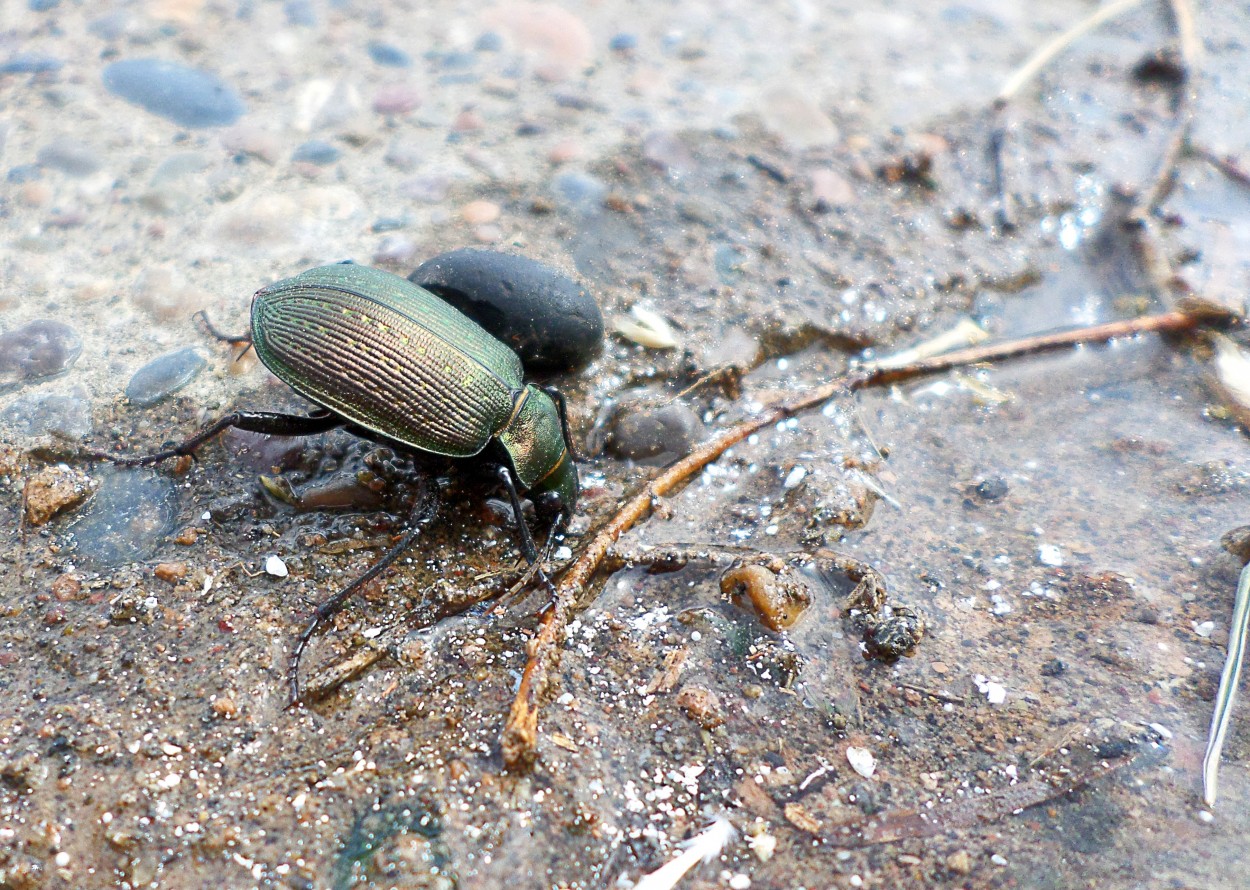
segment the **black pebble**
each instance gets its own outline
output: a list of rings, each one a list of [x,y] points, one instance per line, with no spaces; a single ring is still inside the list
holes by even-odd
[[[559,270],[525,257],[482,249],[465,248],[434,257],[409,274],[409,280],[441,297],[516,351],[526,369],[533,373],[559,373],[582,369],[603,351],[604,323],[598,304],[585,286]]]

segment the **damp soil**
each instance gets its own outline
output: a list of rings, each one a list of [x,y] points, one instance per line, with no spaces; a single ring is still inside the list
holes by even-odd
[[[503,597],[521,562],[506,497],[477,466],[384,452],[341,431],[297,441],[229,432],[189,460],[152,470],[104,467],[84,453],[152,451],[233,408],[308,409],[249,355],[212,340],[191,318],[203,308],[220,328],[242,329],[254,289],[317,264],[351,258],[405,274],[432,255],[469,244],[518,251],[582,276],[612,322],[642,304],[671,324],[676,346],[653,350],[616,334],[589,370],[552,381],[567,394],[584,486],[571,551],[683,447],[862,361],[916,344],[971,318],[999,338],[1158,310],[1123,220],[1127,197],[1151,182],[1173,125],[1177,88],[1139,64],[1173,42],[1168,18],[1147,5],[1077,43],[1006,114],[1007,227],[990,147],[993,91],[1030,51],[1089,12],[1085,4],[700,5],[511,6],[478,11],[440,2],[373,11],[354,3],[31,3],[0,31],[0,160],[9,184],[0,194],[0,368],[0,887],[630,887],[719,817],[737,837],[682,881],[688,887],[1241,887],[1250,790],[1248,721],[1236,719],[1225,748],[1219,805],[1202,807],[1199,768],[1240,563],[1219,545],[1250,509],[1250,466],[1244,433],[1219,408],[1200,343],[1146,338],[965,371],[840,399],[752,436],[703,471],[622,541],[634,553],[717,546],[791,557],[834,549],[878,569],[894,604],[922,612],[928,630],[915,654],[889,665],[869,659],[846,609],[847,579],[807,569],[804,614],[778,631],[721,588],[722,564],[627,568],[597,577],[564,644],[532,771],[506,772],[498,742],[547,594],[541,586]],[[1249,282],[1248,190],[1196,155],[1183,158],[1163,210],[1162,243],[1191,286],[1239,308]],[[191,129],[110,94],[101,73],[113,60],[154,56],[215,73],[242,97],[239,122]],[[1208,51],[1196,89],[1194,143],[1221,155],[1250,153],[1239,128],[1250,16],[1198,20]],[[327,624],[303,659],[305,683],[330,687],[314,701],[288,709],[287,658],[314,605],[362,574],[401,533],[415,498],[440,505],[414,550]],[[675,406],[653,441],[621,445],[633,417]],[[32,480],[52,480],[39,495],[54,515],[31,522]],[[144,399],[124,395],[140,368]]]

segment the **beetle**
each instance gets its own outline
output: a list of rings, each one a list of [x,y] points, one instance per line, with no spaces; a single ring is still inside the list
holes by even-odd
[[[562,537],[580,491],[564,400],[557,390],[524,383],[522,363],[517,354],[442,299],[399,276],[353,263],[318,267],[259,289],[252,299],[250,337],[218,337],[251,344],[266,367],[291,388],[320,407],[305,415],[243,410],[226,415],[176,446],[136,458],[104,456],[122,466],[140,466],[194,453],[204,443],[229,428],[280,436],[304,436],[340,428],[396,448],[491,464],[508,493],[516,518],[522,552],[529,565],[540,565],[540,555],[523,516],[519,492],[528,492],[539,514],[551,521],[550,542]],[[292,704],[299,701],[298,669],[302,653],[321,624],[355,593],[394,562],[416,540],[428,506],[419,498],[404,535],[373,567],[342,590],[319,604],[297,642],[288,669]],[[540,567],[536,573],[550,586]]]

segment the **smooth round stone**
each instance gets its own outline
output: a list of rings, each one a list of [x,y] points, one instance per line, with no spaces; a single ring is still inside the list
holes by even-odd
[[[77,544],[75,556],[88,563],[101,568],[116,567],[155,556],[162,538],[172,532],[176,518],[176,500],[173,481],[149,471],[132,470],[111,472],[105,471],[100,486],[67,530]]]
[[[625,32],[614,35],[610,40],[609,47],[612,51],[619,52],[628,52],[637,48],[638,42],[636,35]]]
[[[86,438],[92,433],[93,427],[88,394],[81,386],[66,394],[46,393],[32,393],[21,396],[0,413],[0,422],[7,426],[17,434],[32,438],[51,435],[72,439]]]
[[[48,55],[37,53],[21,53],[0,64],[0,75],[11,74],[40,74],[58,71],[64,65],[61,60]]]
[[[23,184],[36,181],[42,177],[42,172],[38,164],[24,164],[10,168],[6,176],[7,181],[14,184]]]
[[[146,407],[157,403],[190,383],[206,367],[206,360],[192,346],[161,355],[135,372],[125,388],[125,395],[130,402],[141,407]]]
[[[587,287],[559,270],[522,256],[481,249],[465,248],[434,257],[420,266],[408,277],[411,281],[443,298],[517,352],[527,370],[538,373],[559,373],[582,369],[603,351],[604,327],[601,310]]]
[[[602,180],[582,171],[571,170],[558,174],[553,180],[553,188],[557,196],[572,209],[581,215],[591,215],[601,212],[608,187]]]
[[[71,327],[61,322],[45,319],[38,319],[0,335],[0,389],[21,384],[32,379],[58,374],[72,365],[82,352],[82,341]]]
[[[477,39],[474,45],[474,50],[482,52],[497,52],[502,50],[504,46],[504,42],[502,36],[496,32],[488,31],[480,35]]]
[[[371,58],[376,64],[389,67],[399,67],[403,68],[410,67],[412,63],[411,56],[400,48],[377,40],[368,42],[367,50]]]
[[[215,75],[174,62],[156,59],[135,59],[115,62],[104,68],[103,80],[106,87],[114,95],[185,127],[200,127],[223,126],[233,123],[247,110],[235,91]]]
[[[637,406],[625,406],[615,420],[607,441],[607,449],[618,457],[646,462],[665,462],[688,452],[692,445],[703,438],[705,427],[699,415],[687,406],[679,402],[648,406],[644,401]]]
[[[296,162],[303,162],[323,166],[335,163],[341,155],[340,149],[330,143],[319,140],[310,140],[297,147],[292,155],[292,160]]]
[[[89,146],[70,140],[61,139],[38,150],[36,158],[40,165],[62,171],[72,176],[81,177],[87,176],[99,170],[102,165],[100,155]]]
[[[288,0],[284,5],[284,11],[289,24],[300,27],[315,27],[317,23],[317,17],[312,4],[307,0]]]

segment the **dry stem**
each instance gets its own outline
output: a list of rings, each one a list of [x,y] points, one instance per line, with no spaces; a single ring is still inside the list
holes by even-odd
[[[1180,334],[1213,322],[1209,314],[1176,311],[965,349],[894,368],[866,367],[852,371],[767,410],[720,433],[668,468],[639,491],[601,528],[557,584],[556,597],[543,614],[537,635],[529,644],[527,664],[500,743],[505,763],[511,769],[526,769],[537,756],[539,706],[550,684],[550,673],[559,653],[559,644],[587,586],[617,540],[650,512],[654,500],[675,490],[733,446],[762,429],[842,395],[869,387],[896,383],[958,367],[1153,332]]]

